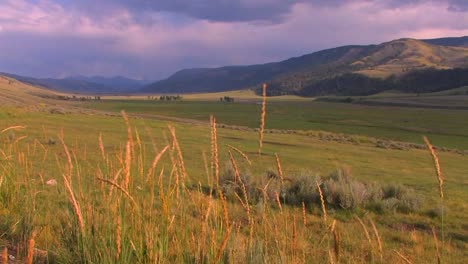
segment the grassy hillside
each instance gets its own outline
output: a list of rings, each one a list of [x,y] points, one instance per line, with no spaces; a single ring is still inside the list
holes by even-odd
[[[86,94],[119,94],[134,93],[148,83],[145,81],[135,80],[123,77],[111,77],[109,78],[96,76],[90,77],[79,76],[57,79],[59,78],[36,78],[6,73],[0,73],[1,75],[9,77],[30,85],[65,93]]]
[[[144,89],[145,92],[160,93],[178,93],[211,92],[252,88],[258,88],[265,80],[270,86],[270,95],[299,94],[308,96],[337,94],[337,78],[339,78],[341,88],[346,91],[341,93],[365,95],[382,91],[377,89],[367,91],[358,88],[365,82],[377,82],[390,76],[401,77],[418,70],[433,69],[438,70],[468,67],[468,48],[462,45],[455,46],[456,40],[428,40],[400,39],[376,45],[360,46],[346,46],[325,50],[279,62],[247,66],[230,66],[218,68],[188,69],[176,73],[167,79],[159,81],[150,85]],[[450,46],[435,45],[430,43],[450,43]],[[312,92],[316,86],[320,86],[320,93]],[[340,78],[344,74],[351,74],[352,78]],[[463,37],[457,43],[462,43]],[[456,88],[452,86],[444,89]]]

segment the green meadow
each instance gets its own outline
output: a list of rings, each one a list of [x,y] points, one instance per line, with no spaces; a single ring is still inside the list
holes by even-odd
[[[212,133],[208,117],[213,114],[219,123],[251,127],[258,127],[260,106],[253,103],[183,102],[166,102],[113,100],[85,103],[86,108],[100,111],[78,111],[62,114],[7,108],[0,109],[1,152],[0,171],[0,245],[11,245],[18,253],[17,258],[27,258],[27,248],[32,236],[36,247],[44,251],[45,257],[34,253],[34,260],[52,263],[256,263],[408,263],[433,263],[439,253],[444,263],[465,263],[467,246],[467,211],[468,161],[466,156],[452,152],[437,152],[443,172],[445,198],[441,201],[432,159],[427,149],[412,149],[403,150],[379,148],[371,144],[356,144],[323,140],[305,135],[290,133],[265,133],[262,155],[258,155],[258,131],[218,125],[216,130],[219,171],[219,180],[215,178]],[[421,143],[423,133],[437,146],[464,149],[468,146],[464,111],[404,108],[376,107],[320,102],[283,102],[267,103],[266,129],[321,130]],[[355,195],[381,190],[385,193],[403,193],[392,198],[348,206],[346,198],[357,203]],[[275,153],[279,156],[284,183],[279,183]],[[123,109],[130,115],[128,127],[120,113]],[[322,182],[323,206],[315,182]],[[329,182],[336,175],[345,182]],[[249,158],[249,162],[231,147],[236,148]],[[162,157],[157,164],[152,163],[159,153]],[[125,184],[127,168],[129,177],[128,188]],[[54,178],[58,185],[46,184]],[[183,119],[160,118],[163,116],[178,117]],[[176,128],[173,135],[168,126]]]
[[[266,128],[272,129],[311,130],[318,130],[364,136],[408,142],[422,143],[421,134],[430,137],[434,145],[462,150],[468,149],[468,110],[458,110],[408,107],[370,106],[354,104],[308,101],[304,102],[285,100],[283,101],[274,101],[267,104],[267,117]],[[84,105],[89,108],[117,112],[124,108],[128,113],[142,114],[146,115],[167,116],[206,121],[210,114],[215,114],[219,123],[242,126],[253,128],[258,127],[261,106],[255,101],[228,103],[209,101],[195,101],[165,102],[150,100],[119,100],[115,99],[98,102],[89,102]]]

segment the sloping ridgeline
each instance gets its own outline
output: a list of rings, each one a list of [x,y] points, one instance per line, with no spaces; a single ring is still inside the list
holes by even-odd
[[[306,86],[295,94],[305,96],[338,95],[354,96],[357,95],[369,95],[388,90],[398,90],[403,92],[420,93],[424,93],[435,92],[459,87],[468,85],[468,68],[461,68],[442,70],[430,68],[428,69],[412,71],[403,76],[397,77],[393,75],[385,79],[369,77],[362,74],[354,73],[348,73],[334,77],[314,82]],[[273,85],[270,89],[271,95],[275,95],[275,87]]]

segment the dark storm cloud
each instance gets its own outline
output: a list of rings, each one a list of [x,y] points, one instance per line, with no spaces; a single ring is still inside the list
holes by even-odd
[[[204,19],[212,21],[222,21],[226,22],[243,21],[258,21],[281,22],[290,11],[295,4],[304,3],[318,7],[331,6],[336,6],[358,2],[373,2],[387,8],[401,8],[409,5],[422,4],[429,2],[447,3],[447,9],[451,11],[468,11],[468,0],[99,0],[101,1],[87,0],[78,1],[64,0],[71,5],[79,8],[83,8],[89,11],[93,11],[97,16],[115,8],[125,8],[131,11],[138,16],[142,16],[142,13],[149,12],[169,12],[188,16],[197,19]]]

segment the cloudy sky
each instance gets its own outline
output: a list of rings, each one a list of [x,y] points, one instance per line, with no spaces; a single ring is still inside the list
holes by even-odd
[[[468,35],[468,0],[263,0],[0,0],[0,71],[38,77],[64,77],[72,75],[99,75],[110,76],[121,75],[141,79],[161,79],[182,68],[261,63],[280,60],[327,48],[350,44],[363,44],[378,43],[402,37],[421,38],[431,38]]]

